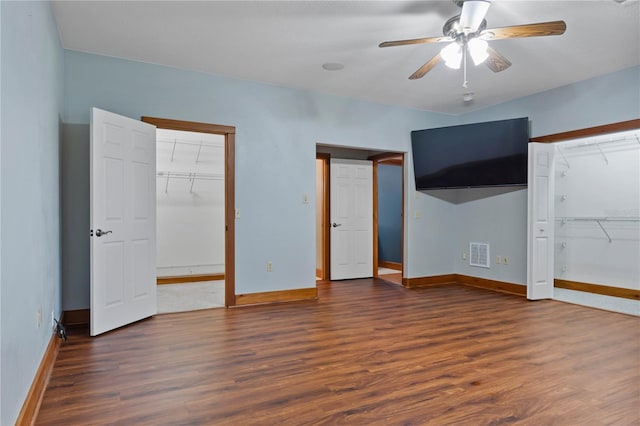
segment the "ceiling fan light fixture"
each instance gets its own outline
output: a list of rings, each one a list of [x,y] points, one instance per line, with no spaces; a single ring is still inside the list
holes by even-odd
[[[440,53],[441,58],[444,60],[446,66],[453,69],[459,69],[461,64],[462,56],[462,50],[461,46],[457,42],[453,42],[442,49]]]
[[[490,6],[490,1],[486,0],[465,0],[462,6],[462,11],[460,17],[460,25],[464,33],[467,34],[476,32],[481,24]]]
[[[476,66],[484,62],[489,56],[488,51],[488,43],[484,40],[477,38],[473,38],[468,41],[468,47],[470,55],[473,61]]]

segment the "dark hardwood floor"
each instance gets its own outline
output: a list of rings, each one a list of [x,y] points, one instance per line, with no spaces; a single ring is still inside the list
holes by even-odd
[[[271,425],[275,424],[436,425],[450,424],[483,425],[521,424],[534,425],[640,425],[640,318],[552,301],[530,302],[521,297],[458,285],[409,290],[381,280],[370,279],[319,284],[319,301],[161,315],[91,339],[85,332],[73,334],[61,348],[36,424],[75,425],[102,424],[150,424]]]

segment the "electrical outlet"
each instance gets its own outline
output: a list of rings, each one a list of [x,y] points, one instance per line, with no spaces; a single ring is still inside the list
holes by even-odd
[[[462,260],[467,260],[467,254],[468,253],[464,252],[462,254]]]
[[[273,266],[272,262],[270,261],[268,261],[267,264],[267,272],[272,272]]]
[[[500,264],[502,261],[502,260],[501,256],[497,255],[499,256],[496,256],[496,264]]]
[[[420,219],[422,216],[422,212],[420,210],[416,210],[414,214],[415,219]]]
[[[508,264],[508,260],[507,256],[504,256],[503,259],[503,264],[506,265]]]

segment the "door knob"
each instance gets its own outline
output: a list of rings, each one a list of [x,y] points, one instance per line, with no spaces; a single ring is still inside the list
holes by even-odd
[[[108,234],[113,232],[111,230],[105,231],[100,230],[102,229],[97,229],[95,235],[98,237],[102,237],[100,236]]]
[[[335,228],[336,227],[338,227],[342,225],[343,224],[338,224],[334,222],[331,226]]]

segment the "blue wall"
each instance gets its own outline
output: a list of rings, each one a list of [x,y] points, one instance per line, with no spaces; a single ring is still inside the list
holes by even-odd
[[[529,116],[531,123],[531,137],[539,136],[635,119],[640,118],[640,67],[632,67],[627,69],[525,97],[462,116],[461,120],[465,123]]]
[[[461,117],[449,116],[217,76],[73,51],[65,51],[65,95],[63,163],[78,169],[75,175],[63,177],[63,220],[70,225],[65,230],[64,253],[76,253],[63,259],[64,287],[64,309],[83,309],[89,306],[88,243],[86,237],[88,210],[88,132],[89,110],[94,106],[134,118],[146,115],[236,126],[236,206],[242,213],[236,224],[236,293],[248,293],[311,287],[315,285],[315,202],[302,204],[303,195],[314,194],[315,145],[319,143],[340,146],[388,151],[410,152],[410,130],[518,116],[531,116],[535,135],[552,128],[559,131],[603,123],[586,121],[601,117],[593,109],[601,109],[604,122],[625,120],[634,113],[634,94],[628,95],[629,87],[637,86],[637,68],[550,91]],[[526,280],[526,225],[526,191],[483,195],[477,205],[463,193],[461,203],[451,201],[450,197],[415,192],[410,157],[404,176],[407,184],[404,270],[406,277],[433,276],[457,272],[524,284]],[[499,250],[513,262],[501,269],[469,270],[459,260],[469,241],[480,237],[480,229],[504,237]],[[266,261],[273,261],[273,272],[266,273]],[[285,228],[273,227],[273,223],[287,223]],[[499,202],[494,205],[486,197],[494,197]],[[611,92],[610,98],[602,98],[605,91]]]
[[[75,176],[63,176],[63,219],[69,226],[65,230],[64,253],[76,252],[79,256],[65,256],[63,260],[64,282],[64,309],[83,309],[89,306],[88,245],[86,235],[89,201],[88,189],[84,183],[88,177],[88,154],[88,128],[90,107],[96,107],[134,118],[144,115],[236,126],[236,207],[242,212],[236,222],[236,294],[315,287],[315,196],[315,156],[317,143],[375,150],[405,152],[410,151],[410,130],[450,124],[453,117],[426,112],[211,75],[72,51],[65,51],[65,98],[63,162],[77,168]],[[436,198],[419,202],[429,215],[422,220],[408,225],[413,245],[416,270],[412,271],[416,276],[450,272],[452,265],[449,254],[431,239],[423,238],[432,222],[449,216],[449,206]],[[266,272],[267,261],[273,262],[273,272]],[[446,225],[439,227],[437,232],[447,233]],[[424,253],[431,253],[427,262],[421,259]],[[302,203],[305,193],[312,202]],[[78,222],[72,222],[70,214],[78,218]]]
[[[454,271],[458,273],[526,285],[527,239],[527,189],[513,191],[495,190],[459,190],[457,205],[451,220],[455,221],[454,248],[452,253],[455,263]],[[532,137],[579,129],[640,118],[640,66],[628,69],[515,100],[460,117],[463,123],[496,120],[519,117],[529,117]],[[462,260],[461,253],[468,252],[471,241],[490,243],[492,260],[498,255],[509,257],[509,265],[497,265],[493,262],[490,269],[469,266],[467,261]]]
[[[378,164],[378,259],[391,262],[402,263],[402,167],[396,165]]]
[[[0,2],[1,14],[1,123],[0,222],[1,238],[0,242],[1,344],[0,376],[1,400],[0,425],[13,424],[21,408],[52,333],[51,312],[59,319],[61,311],[60,255],[59,122],[63,106],[63,51],[60,45],[57,29],[48,2]],[[40,307],[42,314],[41,326],[36,325],[36,313]]]

